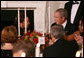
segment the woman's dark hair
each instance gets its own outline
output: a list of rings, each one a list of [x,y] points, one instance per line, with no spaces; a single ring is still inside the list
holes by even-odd
[[[22,23],[24,21],[25,17],[24,13],[20,13],[20,23]],[[15,18],[15,24],[19,23],[18,22],[18,14]],[[26,16],[28,17],[27,14]]]
[[[1,33],[1,43],[13,43],[17,41],[17,31],[15,26],[8,26],[4,27],[4,28]]]
[[[28,40],[21,40],[16,43],[14,45],[13,53],[17,52],[21,50],[26,53],[26,57],[35,57],[35,44],[32,42]]]

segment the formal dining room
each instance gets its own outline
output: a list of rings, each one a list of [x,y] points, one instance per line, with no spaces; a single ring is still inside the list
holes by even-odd
[[[83,57],[83,15],[82,13],[83,9],[82,5],[83,5],[82,1],[1,1],[1,57]]]

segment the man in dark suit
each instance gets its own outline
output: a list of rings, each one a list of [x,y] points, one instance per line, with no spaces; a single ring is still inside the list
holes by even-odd
[[[70,41],[74,40],[73,43],[75,41],[74,38],[74,32],[75,34],[79,32],[76,32],[76,27],[78,26],[75,26],[69,22],[66,20],[68,20],[67,17],[67,10],[62,8],[58,9],[57,9],[54,15],[55,19],[55,24],[54,22],[51,26],[58,24],[63,26],[63,27],[66,32],[66,40]]]
[[[43,53],[43,57],[75,57],[75,54],[77,50],[77,46],[75,45],[78,43],[72,43],[64,40],[64,30],[62,25],[55,25],[51,27],[51,37],[54,44],[53,44],[50,46],[44,49]]]
[[[51,26],[52,28],[52,26],[57,24],[62,25],[66,32],[66,35],[69,35],[75,32],[76,31],[75,26],[71,24],[71,23],[67,21],[67,11],[65,9],[61,8],[59,9],[57,9],[54,15],[55,19],[55,24],[54,22]]]
[[[67,11],[68,12],[67,17],[68,19],[66,20],[76,26],[76,31],[78,29],[79,21],[83,16],[83,1],[70,1],[64,4],[66,5],[64,7]]]

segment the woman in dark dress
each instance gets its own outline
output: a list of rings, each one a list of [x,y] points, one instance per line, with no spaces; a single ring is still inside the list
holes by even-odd
[[[15,27],[16,26],[8,26],[4,28],[1,33],[1,57],[12,57],[12,53],[13,45],[17,40],[17,31]]]

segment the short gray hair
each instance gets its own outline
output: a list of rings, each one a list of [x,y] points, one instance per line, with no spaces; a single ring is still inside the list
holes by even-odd
[[[59,39],[64,37],[64,33],[65,33],[62,25],[57,25],[57,24],[51,27],[51,34],[56,38],[54,39]]]
[[[67,18],[67,10],[62,8],[61,8],[59,9],[58,9],[54,12],[59,12],[61,17],[63,17]]]

